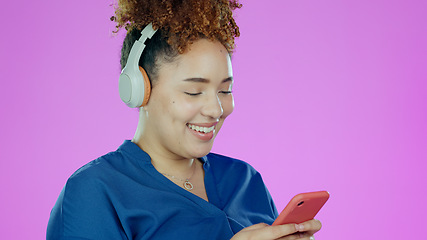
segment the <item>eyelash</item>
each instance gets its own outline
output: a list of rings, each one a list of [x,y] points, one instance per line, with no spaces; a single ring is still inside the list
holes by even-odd
[[[183,92],[186,94],[190,96],[196,96],[201,94],[201,92],[197,93]],[[219,93],[226,94],[230,94],[233,92],[231,91],[219,91]]]
[[[186,92],[184,93],[190,96],[196,96],[202,94],[200,92],[198,93],[192,93]]]

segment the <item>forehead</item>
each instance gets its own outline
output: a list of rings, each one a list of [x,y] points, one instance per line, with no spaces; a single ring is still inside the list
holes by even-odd
[[[231,61],[229,54],[225,47],[219,42],[205,39],[201,39],[196,41],[188,47],[187,51],[177,57],[176,60],[170,63],[164,63],[159,66],[159,80],[164,78],[181,80],[189,78],[205,78],[214,81],[220,81],[233,76]]]

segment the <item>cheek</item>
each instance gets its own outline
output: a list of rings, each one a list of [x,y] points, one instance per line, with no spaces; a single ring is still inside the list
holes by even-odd
[[[201,108],[201,104],[196,102],[189,101],[184,98],[182,98],[178,97],[173,99],[170,106],[170,112],[172,112],[175,117],[181,121],[188,122],[194,119],[199,113]]]

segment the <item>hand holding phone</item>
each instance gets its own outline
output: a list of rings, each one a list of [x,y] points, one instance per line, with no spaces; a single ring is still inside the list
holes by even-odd
[[[299,224],[300,223],[313,219],[319,211],[329,198],[329,193],[326,191],[319,191],[317,192],[311,192],[298,194],[294,196],[275,221],[272,225],[279,225],[293,223]]]

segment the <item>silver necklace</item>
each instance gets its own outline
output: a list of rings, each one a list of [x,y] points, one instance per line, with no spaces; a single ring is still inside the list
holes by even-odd
[[[194,174],[195,170],[195,167],[193,167],[193,169],[192,173],[190,177],[185,179],[186,180],[178,178],[173,175],[168,174],[164,173],[160,173],[162,174],[169,177],[173,179],[176,179],[183,182],[183,186],[186,190],[190,191],[194,188],[193,184],[189,181]],[[192,165],[195,165],[194,162],[195,161],[194,159]]]

